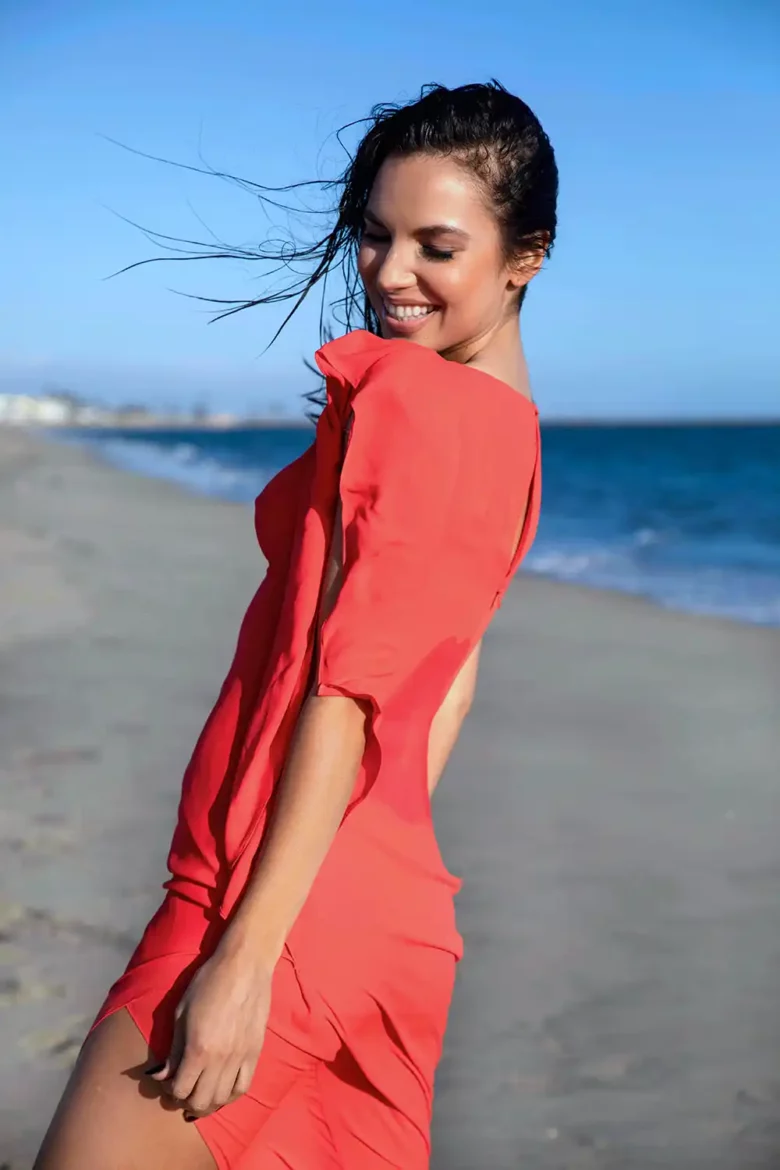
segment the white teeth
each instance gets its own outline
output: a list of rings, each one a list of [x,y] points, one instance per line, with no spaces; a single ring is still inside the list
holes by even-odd
[[[433,306],[421,306],[417,305],[413,306],[404,305],[398,306],[396,305],[384,304],[386,315],[398,320],[405,320],[414,319],[429,315],[434,310]]]

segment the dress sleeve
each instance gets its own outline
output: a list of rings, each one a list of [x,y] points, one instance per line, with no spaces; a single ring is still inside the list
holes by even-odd
[[[403,689],[413,696],[415,670],[436,654],[455,661],[461,645],[457,633],[477,621],[485,603],[484,574],[480,574],[478,538],[457,514],[462,426],[457,411],[438,387],[413,383],[402,363],[379,362],[352,401],[352,424],[340,480],[343,540],[341,589],[320,631],[315,695],[345,695],[369,701],[375,717]]]

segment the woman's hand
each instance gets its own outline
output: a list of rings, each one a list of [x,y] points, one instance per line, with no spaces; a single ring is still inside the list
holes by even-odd
[[[148,1070],[147,1074],[183,1107],[188,1120],[207,1115],[241,1096],[249,1088],[262,1047],[271,998],[271,972],[244,951],[218,950],[197,972],[176,1009],[174,1034],[170,1052],[163,1066]]]

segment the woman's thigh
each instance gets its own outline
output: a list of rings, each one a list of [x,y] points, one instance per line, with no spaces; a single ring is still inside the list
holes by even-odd
[[[268,1030],[250,1093],[195,1123],[184,1122],[183,1110],[142,1074],[156,1054],[151,1051],[128,1010],[123,1008],[104,1019],[88,1037],[33,1170],[180,1170],[235,1170],[250,1148],[272,1158],[274,1150],[291,1145],[297,1150],[322,1153],[324,1140],[326,1158],[330,1157],[328,1136],[319,1115],[317,1095],[310,1090],[317,1077],[319,1059]],[[320,1158],[315,1164],[326,1170],[328,1162]]]
[[[34,1170],[208,1170],[214,1170],[215,1162],[196,1127],[184,1121],[181,1108],[176,1108],[142,1074],[150,1059],[149,1047],[126,1009],[120,1009],[101,1023],[87,1039],[35,1163]]]

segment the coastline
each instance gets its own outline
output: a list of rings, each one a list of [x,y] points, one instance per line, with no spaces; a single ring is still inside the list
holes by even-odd
[[[587,589],[632,595],[662,608],[780,629],[780,567],[771,516],[780,503],[780,477],[772,469],[780,458],[780,427],[757,427],[745,422],[741,433],[732,426],[678,426],[545,426],[547,478],[541,527],[523,569],[526,574]],[[279,468],[299,455],[314,435],[311,426],[281,427],[109,428],[42,429],[39,435],[49,440],[79,444],[110,465],[150,478],[173,482],[198,496],[215,497],[251,505],[258,491]],[[589,492],[594,505],[582,512],[581,501]],[[645,466],[638,479],[633,468]],[[595,470],[602,459],[603,476]]]
[[[780,630],[663,609],[643,598],[520,575],[487,634],[477,699],[434,804],[437,828],[448,868],[466,879],[457,910],[466,945],[437,1092],[434,1132],[435,1170],[559,1170],[769,1167],[778,1155],[776,943],[780,919],[780,873],[776,844],[776,762],[780,755]],[[241,616],[264,570],[247,508],[115,469],[77,447],[6,429],[0,430],[0,611],[3,888],[0,915],[0,1162],[26,1170],[89,1021],[158,902],[183,768],[228,666]]]
[[[145,418],[128,418],[118,414],[114,416],[107,415],[99,421],[75,421],[57,423],[29,421],[22,424],[2,424],[42,433],[52,431],[97,433],[119,429],[143,432],[168,431],[214,431],[284,429],[312,429],[312,424],[305,416],[250,417],[232,416],[226,419],[215,417],[149,416]],[[541,415],[542,427],[555,428],[643,428],[727,428],[780,427],[780,416],[731,416],[693,417],[683,416],[637,417],[605,416],[601,417],[551,416]]]

